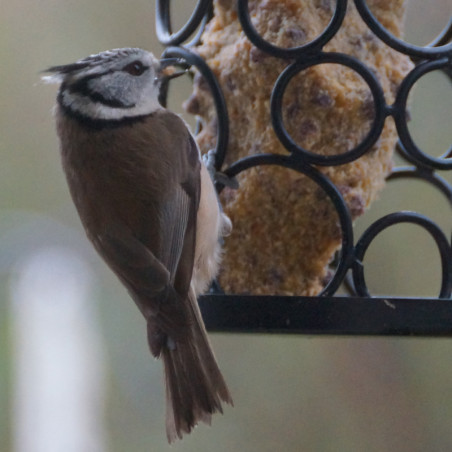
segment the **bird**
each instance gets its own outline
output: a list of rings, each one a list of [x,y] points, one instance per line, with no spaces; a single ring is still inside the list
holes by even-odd
[[[177,63],[174,59],[156,58],[151,52],[137,48],[121,48],[102,52],[65,65],[52,66],[46,70],[45,82],[59,84],[54,113],[62,163],[71,196],[87,236],[96,250],[123,284],[146,320],[148,345],[153,356],[163,360],[166,397],[166,434],[170,443],[190,432],[200,421],[210,424],[212,414],[223,411],[223,403],[233,404],[231,395],[212,350],[197,302],[197,296],[207,290],[219,270],[222,237],[230,233],[232,223],[222,210],[208,169],[204,163],[194,137],[181,117],[165,108],[159,102],[160,88],[164,80],[173,76],[168,70]]]

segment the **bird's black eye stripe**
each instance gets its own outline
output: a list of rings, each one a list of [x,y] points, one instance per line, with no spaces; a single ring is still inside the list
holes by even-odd
[[[141,61],[137,60],[125,66],[122,70],[134,76],[139,76],[143,74],[149,67],[144,65]]]

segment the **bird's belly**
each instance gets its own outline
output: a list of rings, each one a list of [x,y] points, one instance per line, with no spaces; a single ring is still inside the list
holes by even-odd
[[[195,259],[191,284],[196,296],[206,291],[209,284],[216,275],[221,257],[221,246],[219,240],[221,234],[222,224],[222,215],[219,208],[216,192],[207,169],[202,164],[201,169],[201,190],[200,201],[197,216],[197,228],[195,254]]]

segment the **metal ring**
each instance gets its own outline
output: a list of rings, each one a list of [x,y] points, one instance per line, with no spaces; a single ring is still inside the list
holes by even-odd
[[[442,280],[439,298],[449,298],[452,290],[452,258],[451,249],[448,240],[441,230],[433,221],[426,217],[417,213],[411,212],[396,212],[385,216],[376,221],[364,232],[355,247],[355,254],[356,260],[352,267],[354,285],[358,295],[366,297],[371,297],[364,278],[364,267],[363,262],[365,253],[373,239],[381,232],[385,229],[395,224],[404,223],[409,223],[416,224],[427,230],[436,242],[441,259],[442,271]]]
[[[217,131],[217,140],[215,148],[215,167],[218,172],[223,164],[228,144],[229,134],[229,119],[225,100],[220,86],[215,76],[205,61],[197,54],[183,47],[169,47],[162,53],[162,57],[175,57],[184,59],[189,64],[196,67],[204,78],[208,85],[212,96],[216,111],[218,124]]]
[[[386,180],[389,181],[403,178],[404,179],[409,178],[416,179],[420,179],[430,184],[439,190],[447,199],[452,205],[452,185],[443,178],[430,170],[428,170],[414,166],[415,167],[397,167],[393,169],[391,173]]]
[[[347,0],[337,0],[335,11],[330,21],[321,34],[311,41],[298,47],[286,48],[276,46],[265,40],[260,36],[252,24],[249,12],[248,0],[238,0],[237,9],[239,20],[244,31],[249,40],[259,49],[275,57],[290,59],[299,57],[313,51],[318,51],[334,37],[341,25],[345,16],[347,4]]]
[[[212,0],[198,0],[195,8],[191,16],[183,27],[179,31],[172,33],[170,14],[170,0],[156,0],[156,31],[157,37],[161,44],[168,46],[170,45],[177,46],[189,38],[195,31],[204,19],[205,24],[207,20],[206,17],[212,4]]]
[[[388,32],[375,17],[370,10],[365,0],[354,0],[357,10],[367,25],[381,40],[394,49],[402,53],[413,57],[422,58],[435,58],[448,55],[452,50],[452,43],[434,47],[428,45],[424,47],[407,43]],[[445,31],[442,31],[440,36],[444,35]]]
[[[325,166],[341,165],[357,159],[373,146],[379,137],[383,128],[387,112],[383,91],[376,77],[367,67],[351,56],[337,53],[322,53],[317,55],[308,57],[302,61],[297,61],[288,66],[279,76],[272,91],[271,102],[271,117],[274,130],[279,139],[289,152],[297,153],[305,162]],[[369,87],[373,98],[375,115],[373,123],[367,135],[355,148],[336,155],[320,155],[303,148],[294,141],[287,131],[283,123],[282,112],[282,103],[285,90],[293,77],[303,70],[312,66],[329,63],[343,65],[358,73]]]
[[[340,252],[340,257],[333,277],[318,296],[331,296],[337,291],[348,269],[353,264],[353,229],[351,216],[348,208],[341,194],[334,184],[322,173],[315,168],[289,156],[277,154],[257,154],[240,159],[223,172],[230,177],[234,177],[243,171],[255,166],[264,165],[276,165],[297,171],[308,177],[314,182],[321,187],[330,199],[338,215],[341,227],[342,235],[342,246]]]
[[[452,18],[451,16],[448,23],[439,34],[433,41],[429,43],[427,47],[438,47],[446,45],[450,42],[452,41]]]
[[[406,118],[407,100],[410,92],[413,86],[418,80],[422,76],[434,70],[441,70],[448,67],[451,64],[448,58],[442,58],[437,60],[423,62],[418,65],[405,77],[400,86],[394,103],[392,107],[391,115],[393,116],[404,152],[410,156],[412,161],[416,161],[425,166],[438,169],[452,169],[452,158],[444,158],[450,153],[451,148],[441,157],[433,157],[423,152],[416,144],[412,138],[408,127]]]

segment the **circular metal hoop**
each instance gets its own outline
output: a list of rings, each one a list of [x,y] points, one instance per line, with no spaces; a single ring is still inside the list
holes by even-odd
[[[236,162],[224,171],[226,175],[232,178],[236,176],[243,171],[259,165],[276,165],[297,171],[308,177],[315,183],[320,186],[330,199],[338,215],[342,234],[342,246],[336,269],[334,275],[318,296],[329,296],[336,292],[353,260],[353,231],[351,215],[341,194],[334,184],[322,173],[314,167],[305,164],[298,159],[288,156],[277,154],[257,154],[242,159]]]
[[[400,86],[393,108],[393,115],[401,142],[403,146],[403,152],[409,155],[412,159],[427,167],[439,169],[452,169],[452,158],[446,158],[451,152],[452,147],[441,157],[433,157],[423,152],[416,144],[412,138],[408,128],[406,114],[408,97],[413,86],[422,76],[435,70],[440,70],[448,67],[450,64],[449,58],[443,58],[435,60],[423,62],[417,66],[405,77]]]
[[[355,250],[355,254],[356,260],[352,267],[354,286],[356,291],[360,296],[371,297],[364,278],[364,267],[363,262],[365,254],[369,246],[376,236],[385,229],[395,224],[406,223],[417,224],[427,231],[435,241],[440,254],[442,269],[442,280],[439,298],[450,298],[452,289],[452,259],[451,248],[447,239],[440,228],[432,221],[428,218],[422,215],[412,212],[397,212],[385,216],[381,218],[374,223],[365,231],[356,245]]]
[[[272,44],[261,37],[256,30],[253,25],[250,17],[248,0],[238,1],[238,17],[244,31],[250,41],[259,49],[275,57],[290,59],[299,57],[313,51],[320,51],[322,47],[332,39],[339,29],[345,16],[347,4],[347,0],[337,0],[335,10],[330,21],[322,33],[313,40],[297,47],[287,48],[279,47]]]
[[[209,87],[215,107],[218,121],[217,134],[217,140],[215,150],[215,168],[219,171],[223,164],[228,143],[229,135],[229,119],[225,100],[220,86],[215,76],[204,60],[198,55],[183,47],[169,47],[162,53],[162,57],[170,57],[181,58],[190,65],[196,67],[205,80]]]
[[[167,45],[176,46],[187,40],[196,30],[204,19],[204,25],[207,22],[212,1],[210,0],[198,0],[197,4],[190,18],[182,28],[176,32],[172,33],[170,14],[170,1],[166,0],[156,0],[156,33],[159,40],[163,45]]]
[[[384,125],[385,119],[388,114],[383,91],[374,74],[365,66],[353,57],[337,53],[320,53],[319,55],[308,57],[302,61],[297,61],[288,66],[277,79],[271,97],[271,114],[272,124],[276,134],[281,142],[290,152],[297,153],[305,162],[318,165],[341,165],[357,159],[373,146],[379,137]],[[284,93],[291,79],[300,72],[312,66],[331,63],[346,66],[360,75],[372,93],[375,116],[371,127],[366,137],[354,148],[340,154],[327,156],[313,153],[299,146],[288,133],[283,123],[282,108]]]
[[[426,182],[430,184],[440,191],[452,205],[452,185],[443,178],[437,174],[431,171],[422,168],[412,167],[398,167],[393,169],[393,170],[386,180],[389,181],[400,179],[406,179],[408,178],[421,180]]]
[[[448,23],[440,33],[427,47],[435,47],[444,46],[451,42],[452,40],[452,18],[451,16]]]
[[[359,13],[368,26],[381,40],[394,49],[409,56],[420,58],[434,58],[448,55],[452,50],[452,43],[441,45],[435,47],[431,46],[418,46],[407,43],[388,32],[375,17],[370,10],[365,0],[353,0]],[[441,32],[440,36],[447,35],[447,31],[452,23],[448,23],[450,24]],[[442,44],[442,41],[432,43],[435,45]]]

